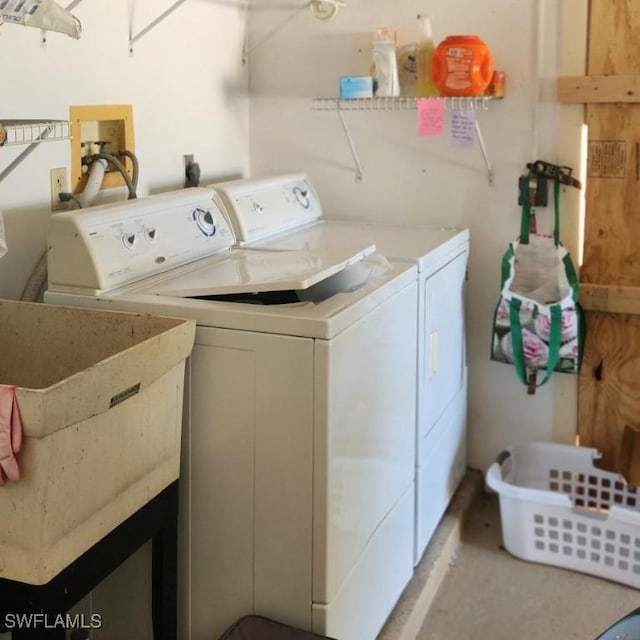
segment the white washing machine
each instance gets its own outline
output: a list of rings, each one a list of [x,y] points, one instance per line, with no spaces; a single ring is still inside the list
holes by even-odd
[[[464,293],[469,250],[469,229],[413,227],[332,220],[323,217],[321,204],[309,177],[301,172],[256,179],[245,179],[214,185],[233,225],[239,246],[276,250],[337,250],[371,243],[391,261],[415,264],[418,270],[417,343],[416,504],[414,562],[418,563],[436,527],[461,481],[466,469],[467,375],[465,346]]]
[[[414,451],[417,291],[415,265],[388,263],[365,242],[358,248],[285,252],[233,249],[235,238],[207,188],[188,190],[52,216],[49,240],[49,289],[44,300],[53,303],[196,318],[196,341],[190,361],[190,414],[184,430],[180,548],[181,584],[181,639],[216,639],[237,617],[254,612],[343,640],[374,640],[413,572]]]

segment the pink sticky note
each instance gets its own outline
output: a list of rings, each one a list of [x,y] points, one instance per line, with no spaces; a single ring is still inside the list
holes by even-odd
[[[418,127],[420,136],[432,136],[443,135],[445,124],[445,105],[443,100],[433,99],[419,99],[417,103],[418,117]]]

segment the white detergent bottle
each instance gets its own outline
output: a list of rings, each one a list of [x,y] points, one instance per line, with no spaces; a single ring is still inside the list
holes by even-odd
[[[399,96],[400,92],[396,54],[396,36],[395,31],[385,28],[380,28],[375,31],[373,44],[372,67],[372,75],[374,79],[374,95],[377,97],[390,97]]]
[[[420,25],[420,39],[417,44],[415,53],[416,75],[415,95],[418,97],[435,97],[440,94],[432,79],[431,62],[435,49],[432,32],[432,27],[430,19],[427,14],[418,14],[417,18]]]

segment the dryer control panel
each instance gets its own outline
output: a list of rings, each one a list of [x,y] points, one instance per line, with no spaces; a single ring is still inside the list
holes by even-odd
[[[308,177],[300,172],[259,179],[245,179],[211,185],[219,195],[220,201],[232,223],[239,244],[254,242],[300,227],[317,220],[322,217],[321,205]]]
[[[165,271],[212,254],[229,250],[235,242],[234,234],[224,214],[214,200],[214,190],[205,188],[193,188],[69,212],[52,215],[48,243],[49,290],[57,291],[95,293],[107,291]]]

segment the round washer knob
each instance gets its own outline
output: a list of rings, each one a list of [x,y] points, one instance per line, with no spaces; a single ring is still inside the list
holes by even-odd
[[[308,197],[308,189],[303,189],[299,186],[293,187],[293,193],[296,199],[301,206],[306,209],[310,207],[310,201]]]
[[[122,241],[125,247],[129,250],[134,250],[137,240],[136,234],[132,233],[125,233],[122,237]]]
[[[214,236],[216,232],[216,227],[215,220],[210,210],[197,208],[193,211],[192,216],[200,232],[204,235],[210,237]]]
[[[156,240],[157,236],[157,230],[154,228],[150,228],[145,230],[145,236],[147,240],[152,241]]]

